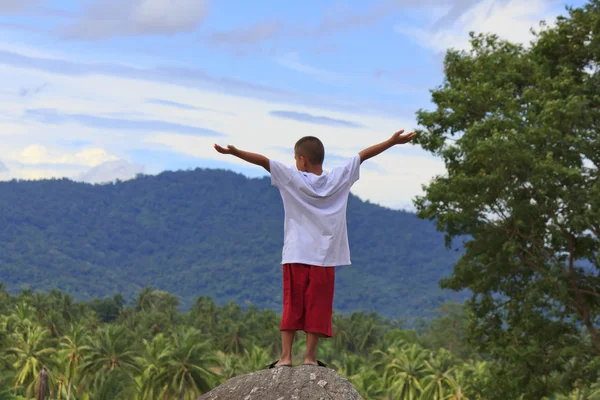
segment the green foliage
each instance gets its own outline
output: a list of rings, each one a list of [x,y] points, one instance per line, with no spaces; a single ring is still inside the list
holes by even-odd
[[[136,297],[136,302],[121,305],[121,312],[110,322],[100,322],[96,301],[84,303],[64,300],[68,297],[56,291],[45,294],[26,291],[14,296],[7,296],[0,318],[0,332],[6,332],[0,344],[0,400],[33,398],[38,381],[37,371],[46,366],[50,375],[50,399],[86,400],[107,399],[149,400],[195,399],[231,377],[263,369],[279,356],[280,316],[269,310],[260,311],[251,307],[245,310],[234,304],[218,306],[208,297],[199,297],[190,311],[183,313],[173,306],[173,295],[145,287]],[[456,304],[448,304],[439,310],[440,315],[424,328],[424,334],[419,336],[415,330],[402,330],[398,322],[373,314],[359,312],[346,316],[335,314],[333,331],[341,333],[330,340],[323,340],[319,346],[319,357],[349,379],[367,400],[399,400],[477,400],[490,399],[497,385],[492,378],[494,359],[485,360],[468,346],[464,330],[471,315]],[[580,379],[572,392],[561,390],[555,394],[591,400],[599,388]],[[303,359],[306,342],[305,336],[299,334],[293,350],[295,363]],[[445,323],[456,338],[448,342],[452,350],[445,348],[442,339],[436,338]],[[574,357],[565,364],[565,371],[555,379],[571,380],[569,369],[580,360]],[[48,311],[61,309],[52,323],[58,336],[53,336],[48,328]],[[148,321],[161,321],[160,330]],[[517,390],[527,391],[526,383],[522,386]]]
[[[418,134],[418,143],[444,160],[448,173],[433,180],[417,203],[420,218],[436,219],[438,229],[445,232],[447,241],[465,240],[465,251],[457,263],[451,278],[443,280],[443,288],[472,291],[470,308],[475,318],[471,330],[473,341],[481,345],[479,349],[499,361],[491,366],[498,389],[491,398],[539,399],[556,391],[571,391],[575,382],[591,383],[598,378],[588,364],[600,354],[600,224],[600,138],[599,134],[600,105],[600,1],[592,0],[582,8],[570,9],[568,16],[559,18],[555,27],[543,27],[529,48],[502,41],[492,35],[473,35],[470,51],[449,51],[445,59],[445,81],[431,94],[436,110],[418,112],[419,123],[425,128]],[[572,361],[569,379],[563,379],[566,365]]]
[[[120,292],[128,301],[143,288],[149,286],[175,294],[185,308],[192,307],[195,297],[202,295],[212,297],[219,304],[234,302],[245,308],[250,305],[281,311],[281,253],[283,242],[283,209],[280,195],[267,178],[251,179],[226,171],[197,169],[193,171],[165,172],[157,176],[143,176],[131,181],[96,186],[64,180],[0,182],[0,275],[12,294],[26,286],[35,291],[56,288],[69,293],[79,300],[107,299],[95,301],[94,307],[103,322],[113,322],[122,307],[124,298],[106,299]],[[420,220],[412,213],[386,209],[351,196],[348,207],[349,237],[354,265],[337,270],[335,310],[345,313],[362,310],[396,318],[431,317],[431,312],[446,300],[461,301],[467,296],[440,290],[438,281],[449,274],[457,255],[445,249],[442,236],[430,222]]]

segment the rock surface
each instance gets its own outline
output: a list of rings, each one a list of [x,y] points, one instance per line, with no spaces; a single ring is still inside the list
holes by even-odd
[[[282,367],[269,370],[264,370],[232,378],[220,386],[201,396],[199,400],[362,400],[362,398],[349,381],[332,370],[328,368],[308,366],[299,366],[294,368]]]

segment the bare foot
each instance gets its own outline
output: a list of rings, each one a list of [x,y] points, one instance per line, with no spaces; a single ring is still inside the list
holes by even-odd
[[[292,359],[283,359],[283,358],[279,360],[279,362],[274,366],[276,367],[285,365],[290,366],[292,365]]]
[[[304,364],[305,365],[317,366],[326,367],[327,365],[322,362],[318,360],[315,360],[305,359]]]

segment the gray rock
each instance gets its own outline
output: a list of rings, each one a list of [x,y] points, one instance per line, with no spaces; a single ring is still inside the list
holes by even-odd
[[[332,370],[328,368],[308,366],[301,366],[293,368],[283,367],[267,370],[263,370],[233,378],[209,392],[201,396],[199,400],[362,400],[362,398],[349,381]]]

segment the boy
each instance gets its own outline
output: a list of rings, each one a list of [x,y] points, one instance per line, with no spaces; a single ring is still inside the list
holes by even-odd
[[[353,157],[343,166],[334,169],[328,173],[322,169],[325,154],[322,142],[316,137],[302,137],[294,147],[295,168],[289,167],[258,154],[240,150],[230,145],[225,148],[215,144],[215,148],[219,153],[232,155],[266,169],[271,175],[271,183],[280,190],[285,211],[284,234],[284,245],[282,254],[283,286],[284,293],[282,322],[280,327],[282,340],[282,354],[279,360],[273,362],[269,367],[292,367],[292,346],[297,330],[303,330],[308,334],[304,365],[326,366],[316,359],[316,350],[319,338],[332,336],[331,324],[335,275],[335,266],[350,265],[350,258],[346,222],[346,208],[351,186],[359,179],[360,164],[395,145],[409,143],[416,133],[403,134],[401,130],[385,141],[365,149]]]

